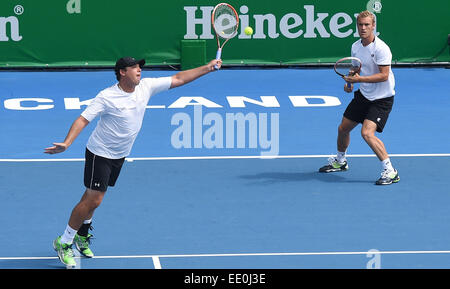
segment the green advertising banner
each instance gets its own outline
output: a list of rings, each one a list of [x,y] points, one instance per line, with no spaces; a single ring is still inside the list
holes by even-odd
[[[128,55],[146,59],[150,65],[179,65],[181,61],[181,40],[204,40],[206,45],[206,59],[214,59],[217,46],[211,24],[211,11],[216,3],[209,0],[177,0],[161,1],[139,0],[43,0],[0,0],[0,67],[87,67],[112,66],[117,58]],[[228,2],[236,8],[241,23],[238,35],[225,45],[222,56],[225,64],[234,65],[289,65],[330,63],[350,54],[351,44],[357,40],[356,15],[367,8],[373,10],[377,20],[377,35],[390,46],[393,54],[393,63],[450,62],[448,42],[450,31],[450,0],[434,0],[427,2],[416,0],[378,0],[319,1],[315,0],[242,0]],[[246,26],[251,26],[255,33],[249,37],[243,32]]]

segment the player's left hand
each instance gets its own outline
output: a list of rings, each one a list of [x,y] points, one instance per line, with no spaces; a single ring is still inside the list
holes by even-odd
[[[358,73],[354,73],[356,74],[349,76],[351,75],[347,76],[343,76],[343,79],[347,82],[351,83],[355,83],[360,82],[360,75]]]
[[[67,148],[68,147],[67,144],[63,143],[53,143],[54,146],[46,148],[45,149],[44,153],[50,154],[54,154],[64,152]]]

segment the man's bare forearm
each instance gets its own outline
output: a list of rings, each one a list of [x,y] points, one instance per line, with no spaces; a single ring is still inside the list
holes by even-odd
[[[73,142],[81,132],[89,123],[89,121],[84,118],[85,117],[79,116],[73,123],[64,141],[68,148]]]

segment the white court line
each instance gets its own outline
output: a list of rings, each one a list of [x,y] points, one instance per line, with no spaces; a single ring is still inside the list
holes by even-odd
[[[286,155],[264,156],[259,155],[255,156],[201,156],[179,157],[143,157],[127,158],[125,159],[130,162],[135,161],[166,160],[204,160],[227,159],[278,159],[301,158],[325,158],[330,157],[335,155]],[[0,159],[0,162],[72,162],[85,161],[84,158],[53,159],[49,158],[47,159]],[[390,154],[389,157],[450,157],[450,153],[436,153],[434,154]],[[350,154],[345,157],[377,157],[373,154]]]
[[[163,255],[127,255],[105,256],[94,256],[93,259],[128,259],[151,258],[156,267],[161,267],[159,258],[185,258],[208,257],[236,257],[259,256],[306,256],[341,255],[357,255],[392,254],[450,254],[450,250],[420,251],[422,250],[414,251],[372,251],[338,252],[295,252],[273,253],[235,253],[213,254],[185,254]],[[0,257],[0,260],[39,260],[58,259],[58,257]]]

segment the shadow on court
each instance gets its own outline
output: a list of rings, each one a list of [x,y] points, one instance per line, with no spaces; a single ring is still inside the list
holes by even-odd
[[[271,184],[287,182],[308,182],[313,180],[328,183],[374,183],[374,180],[354,179],[345,177],[343,172],[331,174],[328,174],[316,172],[267,172],[250,175],[243,175],[239,178],[250,180],[254,180],[254,183],[261,184]]]
[[[34,269],[38,268],[43,269],[65,269],[67,268],[58,261],[59,260],[52,259],[48,259],[40,260],[42,259],[32,260],[29,259],[25,260],[0,260],[0,268],[7,269]]]

